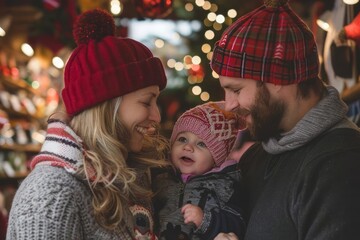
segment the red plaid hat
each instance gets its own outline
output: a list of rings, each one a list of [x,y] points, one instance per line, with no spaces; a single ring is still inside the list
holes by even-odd
[[[316,43],[313,34],[307,26],[291,9],[287,3],[287,0],[271,1],[264,1],[264,5],[243,16],[226,29],[221,38],[215,45],[211,65],[212,69],[219,75],[231,77],[251,79],[280,85],[284,85],[298,83],[310,79],[318,78],[319,72],[319,63]]]
[[[172,146],[179,133],[186,132],[191,132],[195,134],[203,140],[210,152],[217,166],[219,166],[225,161],[233,147],[237,135],[238,129],[245,129],[245,122],[235,114],[224,110],[225,105],[223,101],[218,102],[210,102],[195,107],[183,113],[175,123],[170,140],[171,146]]]
[[[166,78],[163,66],[160,59],[156,58],[146,46],[141,43],[131,39],[115,37],[115,25],[113,17],[107,12],[99,9],[95,9],[83,13],[76,22],[74,28],[74,37],[78,45],[70,57],[66,65],[64,73],[64,87],[62,91],[63,100],[68,114],[73,115],[107,100],[153,85],[159,86],[161,91],[166,85]]]

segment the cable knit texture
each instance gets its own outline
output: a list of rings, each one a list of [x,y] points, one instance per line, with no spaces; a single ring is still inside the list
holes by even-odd
[[[288,132],[281,134],[280,138],[270,138],[269,141],[263,143],[263,147],[268,153],[277,154],[292,150],[304,145],[329,129],[342,126],[342,123],[346,124],[346,127],[355,128],[357,126],[351,124],[346,118],[347,106],[343,101],[339,101],[339,93],[334,87],[328,86],[328,94],[298,122],[294,128]]]
[[[62,239],[66,240],[75,239],[132,239],[133,232],[132,218],[126,221],[127,226],[120,230],[111,232],[101,227],[96,221],[93,215],[93,208],[91,202],[92,198],[92,194],[85,177],[77,172],[83,161],[83,150],[80,138],[67,126],[58,121],[49,124],[47,136],[40,154],[33,159],[32,164],[34,168],[27,178],[22,182],[15,196],[10,214],[9,225],[7,235],[7,240],[18,239]]]

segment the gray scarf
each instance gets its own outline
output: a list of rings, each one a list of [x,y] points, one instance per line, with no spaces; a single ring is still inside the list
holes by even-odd
[[[338,91],[333,87],[327,86],[328,94],[297,123],[294,128],[287,132],[281,134],[280,138],[271,138],[266,142],[262,143],[264,150],[271,154],[278,154],[301,147],[319,135],[331,129],[342,127],[349,128],[358,128],[346,118],[346,113],[348,109],[345,103],[341,100]]]

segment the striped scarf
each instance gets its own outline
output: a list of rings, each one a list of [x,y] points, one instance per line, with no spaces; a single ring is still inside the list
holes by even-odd
[[[73,175],[77,175],[77,171],[82,167],[84,159],[84,150],[82,145],[82,141],[71,128],[64,123],[58,120],[50,120],[48,126],[46,138],[41,150],[39,154],[32,159],[30,166],[32,170],[36,165],[49,165],[64,168],[68,172]],[[95,171],[89,171],[93,173]]]

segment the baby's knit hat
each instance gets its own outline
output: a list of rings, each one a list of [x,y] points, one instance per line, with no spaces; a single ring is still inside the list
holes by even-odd
[[[234,143],[239,129],[245,128],[245,122],[235,114],[224,110],[224,101],[219,102],[210,102],[195,107],[183,113],[175,123],[170,140],[171,146],[173,145],[178,135],[183,132],[192,132],[203,140],[210,152],[217,166],[220,166],[226,159],[232,149]]]
[[[62,91],[63,100],[68,114],[73,115],[107,100],[124,95],[142,88],[154,85],[159,86],[161,91],[166,85],[166,78],[163,66],[160,59],[156,58],[146,46],[139,42],[129,38],[125,38],[115,37],[115,23],[113,17],[104,10],[97,9],[87,11],[80,15],[74,26],[73,34],[78,47],[74,50],[67,63],[64,72],[64,87]]]
[[[251,79],[279,85],[284,85],[297,83],[311,79],[318,78],[319,72],[319,64],[317,48],[313,34],[306,24],[297,16],[289,6],[286,0],[265,0],[264,5],[241,17],[229,27],[226,29],[221,38],[215,45],[211,62],[211,67],[217,74],[229,77]]]

